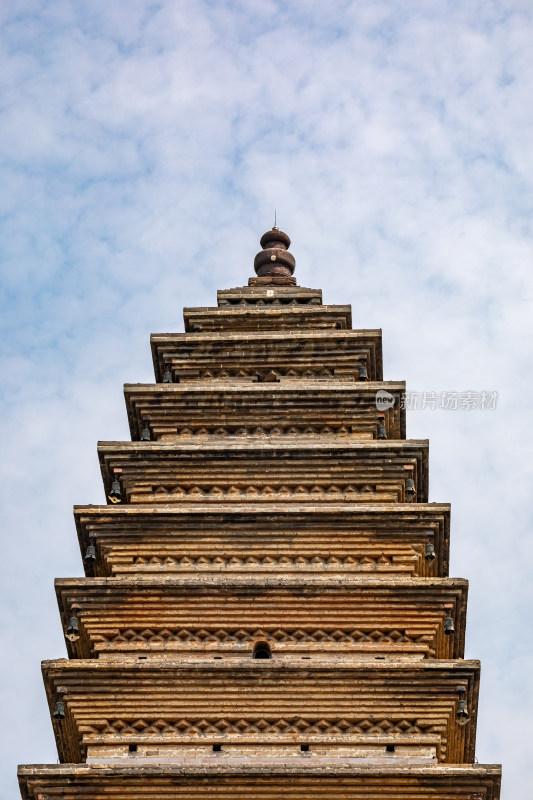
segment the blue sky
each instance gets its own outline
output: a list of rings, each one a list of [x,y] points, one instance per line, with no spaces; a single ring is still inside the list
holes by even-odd
[[[1,662],[5,742],[1,751],[0,796],[16,799],[15,764],[52,762],[56,759],[38,661],[65,653],[53,591],[53,577],[82,574],[71,514],[72,504],[104,502],[95,449],[97,440],[128,438],[122,383],[153,380],[148,333],[181,330],[183,305],[214,305],[216,289],[247,284],[261,233],[271,226],[276,206],[280,225],[292,237],[300,285],[323,288],[326,302],[352,302],[354,327],[383,327],[385,378],[406,380],[411,391],[498,390],[497,411],[412,411],[408,417],[408,436],[430,438],[430,499],[453,502],[451,574],[471,579],[466,655],[483,659],[477,754],[480,762],[504,762],[503,800],[530,798],[533,780],[530,750],[532,644],[531,633],[531,395],[533,148],[533,8],[530,2],[394,2],[390,0],[201,2],[3,0],[0,10],[0,219],[2,354],[2,572],[4,657]]]

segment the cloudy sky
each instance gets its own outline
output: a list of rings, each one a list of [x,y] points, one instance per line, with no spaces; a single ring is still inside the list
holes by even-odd
[[[385,378],[407,380],[410,391],[498,391],[496,411],[418,410],[408,415],[408,436],[431,439],[430,500],[453,503],[451,574],[471,579],[466,655],[483,659],[477,756],[482,763],[504,762],[503,800],[530,799],[533,782],[531,743],[533,645],[531,637],[531,405],[533,98],[533,6],[530,0],[440,2],[377,0],[161,0],[3,0],[0,7],[0,244],[2,268],[2,531],[2,732],[0,796],[16,799],[15,764],[57,760],[40,675],[40,659],[65,655],[53,590],[53,577],[82,575],[71,505],[104,501],[96,455],[96,440],[128,439],[122,383],[153,380],[148,334],[182,329],[182,306],[214,305],[216,289],[247,284],[260,235],[272,225],[275,206],[281,228],[291,235],[300,285],[323,288],[326,302],[352,302],[354,327],[383,327]]]

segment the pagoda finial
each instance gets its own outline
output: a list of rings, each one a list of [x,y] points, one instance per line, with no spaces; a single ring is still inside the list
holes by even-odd
[[[254,260],[254,268],[258,278],[250,278],[249,285],[273,284],[280,285],[295,285],[296,281],[293,275],[295,267],[295,259],[288,249],[291,243],[289,236],[277,228],[277,213],[275,209],[274,227],[263,235],[260,240],[262,249],[256,256]]]

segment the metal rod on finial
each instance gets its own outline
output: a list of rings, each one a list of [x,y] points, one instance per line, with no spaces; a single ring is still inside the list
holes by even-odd
[[[273,230],[279,230],[279,228],[277,226],[277,212],[275,208],[275,216],[274,225],[272,229]]]

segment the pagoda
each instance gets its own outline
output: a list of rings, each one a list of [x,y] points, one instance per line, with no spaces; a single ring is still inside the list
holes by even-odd
[[[185,308],[185,332],[151,335],[156,383],[124,386],[132,442],[99,442],[98,449],[107,505],[75,506],[74,513],[86,577],[56,579],[56,592],[69,657],[43,662],[43,674],[60,763],[19,767],[22,800],[322,800],[499,800],[500,767],[476,763],[475,746],[480,662],[463,659],[468,581],[448,577],[450,505],[428,502],[428,441],[406,439],[403,381],[383,382],[381,330],[352,330],[350,305],[323,305],[321,291],[297,286],[289,237],[276,227],[264,234],[248,286],[218,292],[218,307]]]

